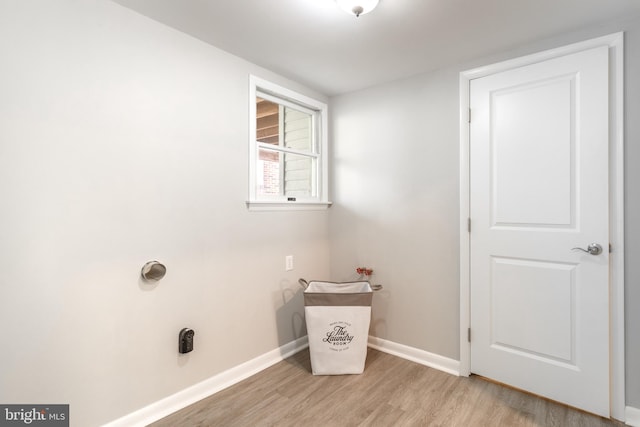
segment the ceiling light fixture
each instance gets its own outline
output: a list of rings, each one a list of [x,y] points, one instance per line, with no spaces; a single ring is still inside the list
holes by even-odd
[[[352,14],[358,17],[371,11],[378,5],[379,0],[336,0],[339,7],[348,13]]]

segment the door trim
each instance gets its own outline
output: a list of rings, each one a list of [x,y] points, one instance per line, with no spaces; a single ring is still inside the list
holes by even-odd
[[[460,238],[460,376],[469,376],[471,355],[468,339],[468,332],[470,325],[470,239],[468,219],[470,217],[469,130],[470,81],[496,73],[601,46],[609,46],[610,70],[610,86],[609,141],[610,237],[612,248],[610,260],[610,344],[611,355],[610,378],[610,405],[612,418],[624,421],[625,415],[624,315],[624,125],[623,102],[624,98],[623,61],[624,34],[620,32],[605,36],[538,53],[461,72],[460,79],[460,214],[459,222]]]

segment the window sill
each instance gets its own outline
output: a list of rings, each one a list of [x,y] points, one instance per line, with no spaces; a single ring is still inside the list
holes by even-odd
[[[332,202],[301,202],[297,201],[293,202],[282,202],[260,201],[247,201],[246,204],[249,211],[292,211],[327,210],[332,204]]]

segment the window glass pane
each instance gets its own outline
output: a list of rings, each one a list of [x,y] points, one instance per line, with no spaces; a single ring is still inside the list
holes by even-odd
[[[256,140],[261,143],[270,144],[295,149],[300,151],[311,152],[313,148],[312,121],[312,114],[273,102],[260,97],[256,97]]]
[[[294,108],[284,107],[284,137],[285,147],[303,151],[311,152],[312,148],[312,117],[310,114],[293,109]]]
[[[310,197],[315,196],[313,191],[314,179],[314,174],[316,159],[312,157],[288,153],[282,153],[275,151],[264,149],[259,149],[256,178],[258,194],[262,196],[276,196],[282,194],[288,197]]]
[[[312,194],[313,182],[313,174],[315,159],[310,157],[288,153],[284,153],[284,194],[288,197],[310,197],[315,195]]]
[[[279,145],[279,137],[280,133],[279,128],[279,104],[257,97],[256,100],[256,137],[257,141],[268,144]]]
[[[259,195],[266,195],[271,196],[281,194],[280,187],[280,153],[268,150],[260,149],[257,164],[256,179],[257,177],[257,191]]]

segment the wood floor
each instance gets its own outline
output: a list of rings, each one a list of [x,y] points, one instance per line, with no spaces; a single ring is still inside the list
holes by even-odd
[[[361,375],[329,376],[312,376],[308,351],[301,352],[235,385],[152,424],[153,427],[212,426],[228,427],[263,426],[318,426],[327,427],[358,426],[558,426],[566,427],[620,426],[624,424],[584,413],[550,401],[495,384],[478,377],[458,377],[369,348],[365,372]]]

